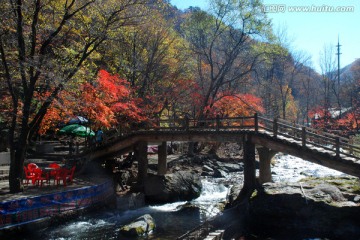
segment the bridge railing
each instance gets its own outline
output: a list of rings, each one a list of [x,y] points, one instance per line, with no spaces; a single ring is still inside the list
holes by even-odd
[[[240,117],[236,117],[222,118],[218,117],[201,120],[186,118],[180,118],[175,120],[171,119],[166,119],[158,120],[156,124],[145,129],[147,130],[168,130],[172,131],[183,130],[205,130],[209,131],[210,130],[214,131],[235,130],[254,129],[255,127],[254,120],[254,116],[244,116]]]
[[[147,131],[233,131],[246,130],[258,132],[259,131],[263,131],[275,137],[282,137],[287,138],[288,141],[296,141],[304,147],[310,145],[333,152],[339,157],[340,155],[355,157],[360,160],[360,147],[354,144],[347,138],[342,137],[316,129],[293,123],[278,118],[274,119],[270,119],[256,114],[252,116],[229,117],[225,118],[218,117],[202,120],[198,120],[185,117],[176,119],[162,119],[142,127],[141,129]],[[124,132],[120,134],[124,137]]]
[[[340,154],[347,156],[353,157],[360,158],[360,147],[352,144],[352,142],[347,138],[342,137],[316,129],[308,127],[294,123],[289,122],[282,119],[276,119],[272,120],[264,117],[259,117],[259,128],[271,133],[276,137],[281,136],[295,140],[301,142],[301,145],[304,147],[308,144],[324,149],[335,152],[336,156],[340,157]]]

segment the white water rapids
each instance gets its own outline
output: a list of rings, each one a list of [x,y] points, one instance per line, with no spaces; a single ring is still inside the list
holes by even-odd
[[[221,183],[214,180],[216,179],[202,178],[202,191],[200,196],[192,201],[190,203],[200,209],[201,216],[206,219],[212,217],[216,215],[221,211],[217,207],[218,202],[224,202],[226,199],[228,191],[228,188]],[[184,201],[183,202],[179,202],[166,204],[162,205],[150,206],[150,208],[158,211],[173,212],[177,211],[188,202]]]
[[[333,177],[349,176],[343,173],[320,165],[304,160],[300,158],[285,154],[276,154],[274,160],[275,164],[271,167],[272,173],[272,177],[274,182],[296,182],[306,177],[324,177],[335,176]]]

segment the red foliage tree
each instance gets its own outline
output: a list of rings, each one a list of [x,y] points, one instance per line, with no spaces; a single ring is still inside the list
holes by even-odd
[[[87,82],[80,85],[79,89],[71,92],[62,92],[58,100],[53,103],[51,108],[48,110],[41,127],[40,132],[43,133],[50,128],[55,126],[60,121],[65,118],[69,118],[76,114],[84,116],[90,119],[95,127],[102,127],[109,128],[120,123],[121,124],[144,121],[146,119],[141,108],[139,106],[141,100],[133,97],[129,84],[126,80],[122,79],[117,75],[112,75],[104,70],[100,70],[97,78],[92,84]]]
[[[331,115],[330,111],[320,106],[316,106],[310,110],[308,115],[311,120],[311,127],[325,130],[323,129],[328,129],[334,122],[334,120]]]

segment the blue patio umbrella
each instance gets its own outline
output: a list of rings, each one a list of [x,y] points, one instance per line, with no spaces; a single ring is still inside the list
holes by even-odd
[[[69,120],[68,124],[87,124],[89,122],[88,119],[84,118],[86,117],[79,116],[77,116]]]

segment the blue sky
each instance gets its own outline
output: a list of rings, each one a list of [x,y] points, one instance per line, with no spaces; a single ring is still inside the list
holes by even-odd
[[[340,58],[341,68],[360,58],[360,1],[358,0],[263,0],[266,7],[273,7],[268,16],[272,19],[274,28],[286,28],[287,34],[292,41],[292,48],[300,51],[304,51],[312,56],[312,66],[320,73],[319,60],[319,56],[325,45],[329,45],[334,47],[334,54],[336,51],[336,47],[339,35],[341,48],[341,60]],[[191,6],[197,6],[206,11],[209,0],[171,0],[170,3],[176,6],[180,9],[185,9]],[[350,7],[354,11],[347,12],[340,9],[334,13],[329,11],[338,7]],[[306,9],[310,9],[312,12],[306,12]],[[297,9],[293,7],[301,7]]]

